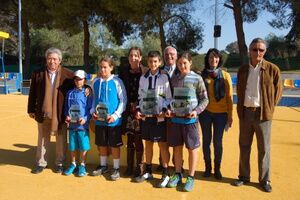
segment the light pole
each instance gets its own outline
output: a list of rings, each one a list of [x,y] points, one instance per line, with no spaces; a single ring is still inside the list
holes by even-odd
[[[216,35],[216,31],[218,23],[218,0],[215,0],[215,19],[214,34],[214,48],[218,49],[218,36]]]
[[[22,82],[23,78],[22,67],[22,35],[21,18],[21,0],[19,0],[18,3],[18,38],[19,54],[19,79],[18,77],[19,81],[19,87],[21,91],[22,89]]]

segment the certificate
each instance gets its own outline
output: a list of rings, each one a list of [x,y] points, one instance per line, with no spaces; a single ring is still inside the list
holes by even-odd
[[[175,87],[174,90],[173,100],[171,102],[171,108],[173,112],[174,112],[176,116],[180,116],[183,117],[192,112],[194,108],[198,105],[198,101],[196,95],[196,90],[193,88],[179,87]]]

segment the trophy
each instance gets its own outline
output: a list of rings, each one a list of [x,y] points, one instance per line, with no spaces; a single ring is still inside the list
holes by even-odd
[[[101,102],[96,106],[96,108],[97,120],[104,121],[106,121],[108,114],[108,109],[105,103]]]
[[[140,106],[142,114],[146,116],[144,117],[153,117],[159,114],[158,97],[158,92],[154,89],[148,89],[144,98],[142,98],[141,102],[141,106]]]
[[[184,117],[193,111],[194,108],[198,105],[198,101],[196,95],[196,90],[192,88],[180,87],[175,87],[174,90],[174,96],[172,101],[171,102],[170,107],[171,105],[171,110],[174,112],[177,117]]]
[[[70,109],[69,110],[69,115],[71,119],[70,122],[73,123],[77,123],[81,116],[80,113],[80,109],[79,105],[71,105]]]

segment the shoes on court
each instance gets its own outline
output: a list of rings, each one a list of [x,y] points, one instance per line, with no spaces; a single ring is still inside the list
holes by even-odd
[[[185,184],[183,190],[187,192],[189,192],[193,190],[194,186],[194,178],[190,176],[188,176]]]
[[[76,165],[72,164],[71,164],[68,169],[63,172],[63,174],[67,176],[73,174],[76,168]]]
[[[95,170],[92,172],[92,176],[99,176],[107,172],[108,172],[108,167],[106,166],[99,166],[101,165],[97,166]]]
[[[182,175],[181,175],[177,173],[175,173],[170,179],[167,185],[167,187],[172,188],[178,187],[177,186],[177,185],[182,183]]]

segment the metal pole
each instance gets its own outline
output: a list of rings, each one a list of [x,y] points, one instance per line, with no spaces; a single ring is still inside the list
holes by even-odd
[[[2,47],[1,56],[0,54],[1,58],[2,69],[4,76],[4,94],[8,94],[7,82],[6,77],[4,62],[4,52],[5,40],[3,37],[2,42]]]
[[[215,0],[215,25],[218,25],[218,0]],[[214,37],[214,48],[218,49],[218,37]]]
[[[21,0],[19,0],[18,5],[18,38],[19,42],[18,40],[19,46],[19,69],[20,83],[19,88],[22,89],[21,87],[22,87],[23,74],[22,71],[23,71],[22,68],[22,34],[21,17]]]

